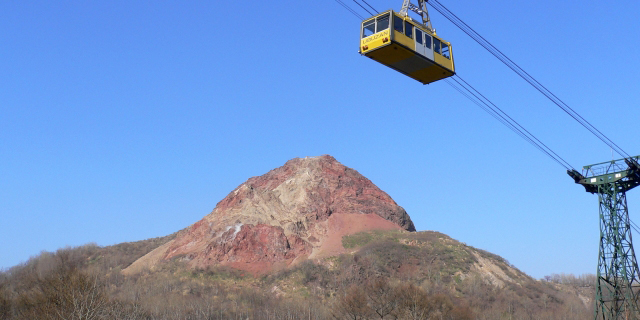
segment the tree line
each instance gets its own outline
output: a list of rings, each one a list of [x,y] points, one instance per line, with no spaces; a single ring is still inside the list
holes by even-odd
[[[220,267],[189,269],[178,259],[165,262],[154,270],[124,277],[121,270],[168,239],[157,239],[102,248],[92,244],[74,248],[63,248],[54,253],[45,252],[20,265],[0,273],[0,319],[293,319],[462,319],[494,320],[511,319],[584,319],[592,315],[592,306],[578,298],[577,294],[558,287],[590,280],[588,276],[573,277],[569,275],[551,276],[548,280],[538,281],[517,273],[503,260],[492,260],[507,274],[518,280],[497,285],[473,270],[474,259],[470,248],[449,240],[437,242],[431,238],[443,236],[431,234],[408,234],[412,241],[424,241],[424,246],[408,246],[399,241],[375,241],[364,244],[357,253],[338,256],[322,261],[306,261],[292,268],[273,273],[254,276],[241,271]],[[585,296],[592,296],[588,288],[582,288]]]

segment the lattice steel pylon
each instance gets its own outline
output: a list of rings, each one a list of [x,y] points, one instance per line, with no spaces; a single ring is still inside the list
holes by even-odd
[[[636,156],[582,167],[584,175],[574,170],[568,170],[568,174],[573,178],[575,182],[584,186],[586,191],[599,196],[600,234],[594,319],[640,319],[640,310],[638,306],[640,283],[638,278],[640,274],[632,242],[631,226],[625,193],[640,184],[640,156]]]

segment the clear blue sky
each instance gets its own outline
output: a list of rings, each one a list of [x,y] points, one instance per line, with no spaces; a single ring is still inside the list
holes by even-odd
[[[294,157],[330,154],[369,178],[408,211],[419,230],[437,230],[473,246],[499,254],[536,279],[551,273],[594,273],[596,268],[598,229],[597,196],[587,194],[567,176],[564,169],[497,122],[443,82],[425,86],[358,54],[359,20],[332,0],[310,2],[270,1],[159,1],[2,1],[0,9],[0,268],[12,267],[41,251],[94,242],[105,245],[166,235],[190,225],[210,212],[223,197],[251,176],[260,175]],[[640,4],[632,1],[614,2],[504,1],[440,1],[631,154],[640,154],[639,78]],[[611,159],[611,151],[432,9],[432,21],[440,36],[452,42],[457,72],[576,167]],[[640,189],[627,194],[631,217],[640,223]],[[402,1],[368,0],[377,10],[399,9]],[[364,15],[353,1],[343,0]]]

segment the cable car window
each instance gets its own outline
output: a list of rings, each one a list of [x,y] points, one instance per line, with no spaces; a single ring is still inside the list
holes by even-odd
[[[395,30],[401,33],[404,31],[403,28],[403,19],[399,17],[394,15],[394,19],[393,23],[394,25],[394,30]]]
[[[413,25],[407,21],[405,21],[405,34],[407,37],[412,38]]]
[[[441,53],[440,48],[441,43],[439,39],[435,38],[433,39],[434,41],[434,51],[439,54]]]
[[[416,28],[415,30],[416,42],[420,44],[423,44],[423,34],[421,30]]]
[[[426,48],[431,49],[431,46],[432,40],[431,36],[425,33],[425,44]]]
[[[376,32],[379,32],[388,28],[389,28],[389,15],[385,15],[385,16],[377,18],[377,28]]]
[[[449,46],[447,44],[443,43],[442,44],[442,55],[448,59],[450,59],[450,57]]]
[[[375,20],[371,20],[366,22],[363,24],[363,32],[362,37],[364,38],[369,36],[375,33]]]

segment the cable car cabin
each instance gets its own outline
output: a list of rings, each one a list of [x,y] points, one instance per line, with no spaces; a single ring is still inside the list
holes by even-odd
[[[411,18],[390,10],[363,21],[361,29],[360,54],[364,55],[406,75],[424,84],[428,84],[451,76],[455,74],[451,44],[441,39],[422,25],[416,22]]]

